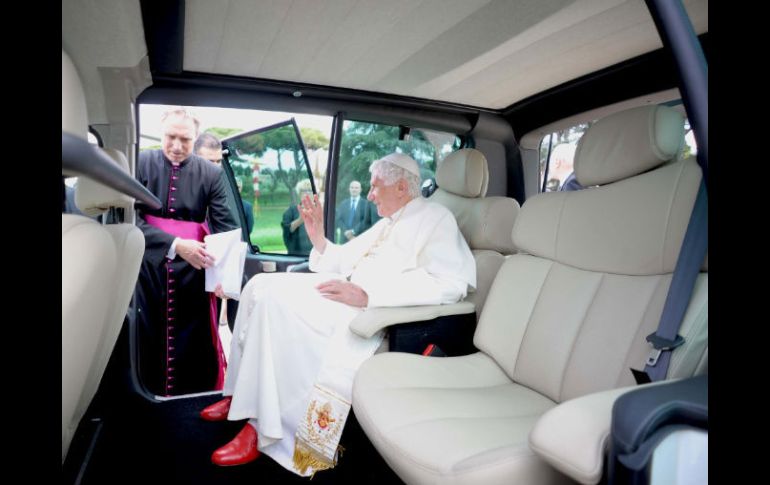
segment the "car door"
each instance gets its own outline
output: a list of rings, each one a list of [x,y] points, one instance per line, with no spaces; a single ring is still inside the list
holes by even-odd
[[[243,232],[243,240],[249,244],[244,270],[244,283],[255,274],[262,272],[281,272],[293,269],[307,261],[311,246],[296,207],[303,194],[317,194],[322,181],[324,167],[316,167],[315,173],[311,168],[307,151],[296,122],[293,118],[282,122],[223,139],[223,165],[233,196],[233,210],[237,213]]]

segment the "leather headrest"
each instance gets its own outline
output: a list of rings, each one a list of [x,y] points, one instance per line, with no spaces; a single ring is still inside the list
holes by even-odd
[[[436,174],[437,185],[442,189],[453,194],[469,198],[482,197],[486,195],[489,177],[486,157],[479,151],[475,149],[462,149],[448,155],[439,165]]]
[[[111,207],[118,207],[127,208],[133,205],[134,199],[127,195],[108,187],[85,176],[79,176],[75,191],[75,202],[78,208],[85,214],[92,217],[105,212]],[[109,148],[101,150],[107,155],[125,172],[129,173],[128,161],[122,152]]]
[[[677,157],[684,143],[684,119],[682,114],[670,107],[654,105],[635,108],[610,115],[598,121],[589,128],[579,142],[575,156],[574,168],[577,181],[584,186],[601,185],[618,181],[643,173]]]

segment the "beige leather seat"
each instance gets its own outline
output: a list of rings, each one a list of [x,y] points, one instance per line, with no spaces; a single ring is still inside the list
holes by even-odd
[[[111,237],[117,251],[117,269],[111,281],[114,292],[108,317],[104,323],[98,347],[90,368],[78,407],[80,411],[85,412],[98,387],[125,319],[128,307],[134,292],[143,255],[145,243],[143,233],[133,224],[121,223],[103,225]],[[83,213],[92,217],[106,213],[111,209],[123,209],[127,211],[134,203],[133,198],[85,177],[81,177],[77,185],[75,195],[76,204]],[[118,164],[125,172],[129,173],[129,164],[124,154],[118,150],[107,148],[101,150]]]
[[[90,218],[78,215],[62,214],[62,463],[65,458],[72,438],[82,417],[95,394],[123,322],[134,287],[144,249],[144,236],[135,226],[128,224],[103,225]],[[85,99],[78,75],[69,57],[62,51],[62,130],[85,139],[87,127]],[[76,194],[80,210],[89,215],[95,215],[114,207],[127,207],[133,203],[132,199],[81,176]],[[126,170],[126,159],[116,152],[112,154]]]
[[[513,239],[519,252],[506,260],[492,284],[473,340],[479,353],[454,358],[434,358],[398,353],[377,354],[362,365],[354,381],[353,406],[359,422],[381,455],[406,483],[481,484],[597,483],[600,478],[612,402],[622,391],[605,391],[635,384],[629,367],[642,368],[649,349],[645,339],[657,326],[702,174],[693,158],[660,166],[676,156],[683,139],[683,117],[668,107],[647,106],[615,114],[597,122],[585,134],[576,152],[576,176],[583,186],[600,186],[576,192],[556,192],[537,195],[525,203],[514,224]],[[680,332],[688,341],[674,352],[668,377],[685,377],[704,370],[707,359],[707,273],[700,275]]]
[[[477,289],[468,295],[465,300],[474,303],[479,318],[491,284],[506,256],[515,253],[515,247],[510,237],[512,229],[520,208],[516,199],[498,196],[486,197],[489,175],[487,160],[483,153],[475,149],[462,149],[448,155],[440,164],[436,173],[438,188],[429,199],[447,207],[454,214],[460,229],[474,256],[477,270]]]

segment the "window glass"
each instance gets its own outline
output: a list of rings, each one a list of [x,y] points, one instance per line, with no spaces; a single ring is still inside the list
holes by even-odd
[[[250,236],[261,252],[308,255],[312,247],[299,214],[297,206],[302,196],[314,193],[318,183],[312,173],[306,152],[300,139],[300,134],[293,119],[285,122],[244,135],[239,135],[225,141],[229,160],[240,189],[245,211],[253,214],[254,226],[250,231]],[[249,200],[253,201],[250,208],[246,206]]]
[[[547,192],[563,190],[578,183],[574,180],[574,171],[573,166],[574,156],[578,141],[593,122],[579,124],[547,135],[541,140],[540,153],[539,190]]]
[[[435,169],[448,154],[462,147],[462,140],[454,134],[424,129],[410,129],[393,125],[347,120],[343,123],[334,222],[334,237],[336,242],[345,243],[359,235],[379,220],[376,206],[367,200],[370,183],[369,165],[376,160],[395,151],[409,155],[419,163],[424,195],[429,195],[435,187]]]
[[[685,158],[697,155],[697,146],[692,128],[689,123],[689,119],[685,119],[685,145],[682,154],[680,158]]]

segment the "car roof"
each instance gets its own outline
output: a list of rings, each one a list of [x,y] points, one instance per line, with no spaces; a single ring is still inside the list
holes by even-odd
[[[401,0],[304,0],[271,2],[247,0],[223,2],[200,0],[181,2],[170,8],[153,7],[153,2],[125,2],[121,0],[104,0],[84,15],[89,3],[82,0],[62,1],[62,42],[82,76],[89,99],[89,118],[95,123],[106,114],[102,81],[107,67],[140,66],[137,74],[145,76],[150,84],[150,66],[154,72],[168,71],[167,65],[177,65],[179,71],[301,83],[419,98],[498,112],[542,91],[660,48],[662,44],[644,2],[616,0]],[[687,0],[683,2],[698,35],[708,31],[708,0]],[[162,32],[163,49],[155,47],[148,33]],[[141,65],[149,50],[155,54],[155,65]],[[170,64],[158,63],[157,58],[173,58]]]

